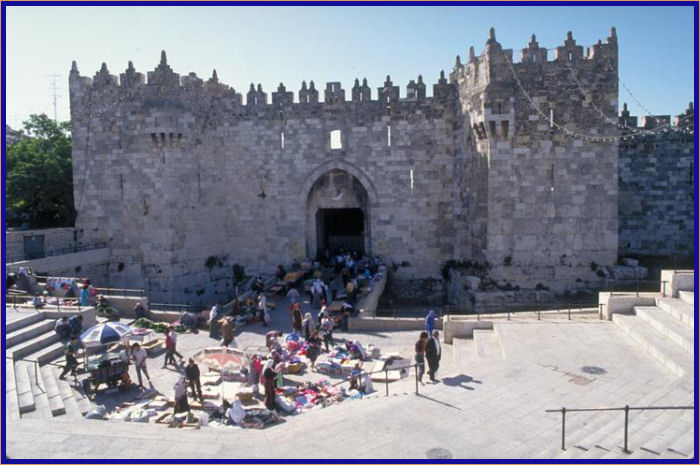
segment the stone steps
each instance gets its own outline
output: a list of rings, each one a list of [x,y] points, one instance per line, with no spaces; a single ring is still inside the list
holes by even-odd
[[[34,353],[27,356],[26,358],[30,360],[37,360],[41,364],[49,363],[56,360],[65,354],[65,350],[66,342],[59,341],[48,346]]]
[[[40,368],[36,365],[31,363],[27,363],[31,388],[36,407],[35,410],[22,415],[22,418],[47,419],[52,418],[51,409],[48,396],[46,390],[40,371]],[[39,371],[35,373],[35,369]]]
[[[694,333],[693,328],[683,323],[669,314],[660,310],[656,307],[641,307],[635,307],[635,314],[669,339],[691,354],[694,349]]]
[[[25,341],[7,350],[9,356],[17,360],[25,357],[49,346],[54,344],[59,341],[59,337],[55,332],[51,331],[37,336],[31,339]]]
[[[696,440],[695,431],[692,427],[686,431],[666,449],[670,454],[670,456],[675,458],[676,455],[691,458],[693,457],[695,440]]]
[[[622,435],[624,421],[623,412],[619,411],[607,412],[577,412],[567,416],[566,452],[559,448],[551,454],[544,454],[536,458],[559,458],[564,459],[568,458],[581,457],[586,459],[605,454],[617,445],[616,439],[610,444],[607,439],[616,436],[616,431],[620,431],[619,439]],[[667,397],[673,392],[668,386],[640,392],[638,387],[630,386],[624,391],[619,392],[619,398],[624,398],[629,405],[634,406],[657,405],[666,405]],[[619,404],[598,404],[602,407],[619,407]],[[621,438],[619,444],[623,444]],[[582,416],[580,420],[575,419]]]
[[[626,333],[644,347],[645,350],[675,374],[680,377],[688,373],[692,373],[692,356],[676,344],[672,342],[645,321],[633,315],[613,314],[613,322],[616,324]]]
[[[6,334],[9,334],[20,329],[33,324],[40,321],[44,319],[44,315],[40,313],[32,313],[27,316],[23,317],[10,321],[6,323]]]
[[[682,301],[690,305],[695,305],[694,296],[694,291],[684,291],[682,290],[678,292],[678,298]]]
[[[478,360],[482,363],[487,362],[492,362],[500,360],[504,358],[497,334],[491,330],[481,330],[475,329],[473,332],[473,338]]]
[[[5,390],[6,388],[6,406],[5,410],[8,420],[17,420],[20,418],[17,388],[15,376],[15,367],[12,359],[6,359]]]
[[[63,415],[66,414],[66,410],[64,402],[57,384],[61,381],[57,379],[50,365],[45,365],[40,370],[41,376],[48,401],[50,410],[53,416]]]
[[[453,356],[453,365],[455,371],[460,372],[468,368],[478,362],[478,359],[476,355],[476,350],[473,339],[455,337],[452,344]]]
[[[50,371],[54,377],[57,386],[66,411],[66,415],[70,417],[79,418],[84,414],[74,394],[75,389],[71,386],[72,381],[58,379],[61,369],[52,365],[47,365],[42,368],[42,370]],[[87,412],[87,407],[84,412]]]
[[[29,364],[24,362],[15,362],[14,364],[16,387],[18,402],[18,411],[20,415],[36,410],[36,405],[30,381]]]
[[[694,328],[694,306],[679,299],[666,297],[660,297],[656,299],[656,306],[679,320],[683,323]]]
[[[54,322],[51,320],[42,320],[19,329],[11,333],[6,336],[6,348],[10,348],[22,342],[26,341],[53,330],[54,326]]]

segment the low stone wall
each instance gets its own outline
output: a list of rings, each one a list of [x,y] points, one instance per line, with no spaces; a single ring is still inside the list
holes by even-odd
[[[408,331],[410,330],[421,331],[425,329],[425,319],[421,318],[390,318],[357,316],[357,317],[350,318],[348,327],[350,331]],[[435,325],[435,329],[442,329],[442,321],[436,318]]]
[[[108,248],[96,249],[48,257],[32,260],[26,260],[7,263],[6,268],[6,273],[10,273],[17,272],[20,267],[30,268],[36,274],[40,273],[55,276],[76,276],[89,278],[94,285],[98,286],[103,286],[108,284],[108,272],[109,252]]]
[[[453,344],[453,337],[473,337],[473,333],[474,329],[493,329],[493,321],[475,321],[461,320],[458,318],[452,317],[445,321],[444,320],[443,341],[448,344]]]
[[[121,318],[130,319],[135,319],[136,317],[134,310],[135,305],[140,301],[144,308],[148,309],[148,297],[112,296],[106,296],[108,303],[119,312]]]
[[[381,279],[375,280],[372,284],[372,290],[358,302],[357,307],[365,317],[376,315],[376,310],[380,299],[385,289],[387,280],[385,275]]]
[[[633,314],[635,306],[654,306],[656,299],[661,294],[657,293],[644,293],[640,292],[638,296],[636,293],[619,293],[601,292],[599,295],[599,304],[603,304],[603,317],[608,320],[611,320],[614,313]]]
[[[689,291],[694,291],[694,274],[693,270],[661,270],[661,281],[666,281],[666,296],[678,297],[678,290]]]

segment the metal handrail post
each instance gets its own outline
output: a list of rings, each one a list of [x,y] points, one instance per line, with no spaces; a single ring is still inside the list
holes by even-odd
[[[624,410],[625,414],[624,433],[624,447],[623,449],[625,453],[629,453],[628,446],[628,427],[629,409],[630,409],[629,405],[625,405],[625,409]]]
[[[35,383],[37,387],[39,385],[38,380],[38,359],[35,359],[34,362],[35,379]]]
[[[666,297],[666,285],[667,281],[665,280],[664,280],[660,282],[662,282],[662,297]]]
[[[635,271],[635,281],[636,293],[636,297],[639,297],[639,280],[637,275]]]
[[[507,313],[507,320],[510,321],[511,317],[511,313],[509,310]]]
[[[561,411],[562,415],[562,422],[561,443],[561,448],[562,450],[566,450],[565,445],[565,426],[566,408],[562,407]]]
[[[418,364],[419,363],[415,364],[415,377],[416,395],[420,394],[419,393],[418,388],[419,383],[418,374]]]
[[[603,308],[604,304],[602,303],[600,303],[599,306],[599,319],[602,320],[603,318]]]
[[[571,320],[571,303],[568,303],[568,320]]]
[[[386,392],[386,396],[390,395],[389,394],[389,388],[388,375],[388,371],[385,367],[384,373],[385,371],[385,380]]]

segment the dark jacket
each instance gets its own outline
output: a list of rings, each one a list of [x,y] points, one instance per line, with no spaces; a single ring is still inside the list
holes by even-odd
[[[199,379],[200,375],[200,371],[198,365],[196,364],[190,365],[188,364],[185,369],[186,378],[189,380],[195,380]]]
[[[441,350],[438,354],[437,345],[435,339],[431,337],[428,340],[426,344],[426,357],[431,360],[441,360]]]

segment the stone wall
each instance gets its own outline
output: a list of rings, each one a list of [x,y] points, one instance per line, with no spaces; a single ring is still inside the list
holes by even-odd
[[[164,53],[160,65],[145,79],[131,67],[118,79],[104,67],[91,79],[80,76],[75,65],[70,76],[74,149],[73,156],[77,225],[91,240],[108,242],[112,251],[110,271],[111,285],[128,287],[145,286],[151,301],[191,303],[221,299],[232,291],[232,266],[239,263],[251,272],[271,272],[276,265],[315,254],[313,222],[309,209],[311,188],[326,173],[345,170],[363,187],[367,197],[368,252],[396,262],[411,260],[411,272],[421,276],[437,275],[440,264],[454,254],[454,166],[452,89],[443,77],[435,86],[436,97],[426,98],[422,78],[408,85],[410,97],[399,99],[399,89],[388,79],[378,90],[379,100],[366,99],[370,88],[357,82],[349,102],[339,83],[328,83],[322,104],[313,85],[301,89],[297,104],[281,85],[270,106],[262,89],[251,88],[244,106],[240,95],[213,77],[205,82],[193,75],[181,78],[169,68]],[[330,133],[339,129],[342,148],[331,148]],[[327,194],[325,206],[332,206],[338,196]]]
[[[569,33],[563,46],[558,47],[553,60],[548,60],[547,49],[539,47],[534,35],[527,48],[522,49],[520,63],[513,63],[513,50],[503,50],[492,30],[483,55],[475,56],[472,49],[467,64],[457,63],[450,79],[458,86],[461,111],[471,116],[472,128],[466,128],[475,142],[476,152],[487,161],[486,194],[480,198],[486,202],[475,219],[486,222],[486,243],[483,253],[493,279],[523,288],[534,288],[541,284],[559,292],[569,289],[575,282],[593,279],[590,263],[606,266],[616,262],[618,239],[617,210],[618,128],[608,120],[616,121],[617,97],[617,39],[614,28],[606,41],[589,47],[586,54]]]
[[[6,262],[10,263],[24,260],[28,258],[25,254],[24,239],[26,237],[30,238],[39,236],[43,236],[44,253],[51,255],[59,252],[68,253],[79,245],[75,228],[69,227],[62,227],[60,228],[54,228],[30,230],[7,230],[5,238]]]
[[[694,157],[694,142],[692,133],[678,132],[668,133],[662,130],[645,134],[642,129],[653,130],[648,121],[640,127],[636,127],[636,117],[630,117],[625,107],[620,118],[622,122],[630,121],[629,129],[625,133],[628,137],[620,144],[620,157],[619,184],[620,200],[619,215],[620,227],[619,246],[620,254],[625,255],[693,257],[694,249],[694,178],[695,174]],[[693,109],[691,104],[685,115],[680,115],[678,119],[685,118],[679,126],[689,128],[687,123],[692,124]],[[657,115],[658,120],[665,119]]]

